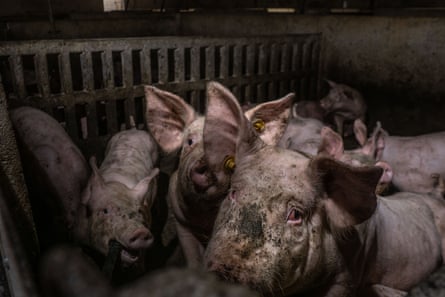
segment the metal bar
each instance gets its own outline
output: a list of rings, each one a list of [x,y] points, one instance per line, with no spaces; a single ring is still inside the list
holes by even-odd
[[[234,48],[234,53],[233,64],[234,62],[233,69],[233,75],[234,77],[238,77],[241,76],[242,70],[242,46],[244,45],[235,45]]]
[[[69,52],[63,51],[59,58],[60,64],[59,62],[60,68],[60,73],[62,89],[65,95],[68,94],[72,94],[73,92],[72,80],[71,69],[71,64],[70,59]]]
[[[229,77],[229,46],[222,46],[220,49],[220,78],[224,79],[225,78]]]
[[[247,59],[246,64],[247,75],[254,75],[255,61],[255,45],[251,45],[253,44],[247,46]]]
[[[132,54],[131,49],[125,49],[125,50],[121,52],[122,64],[122,71],[123,87],[129,87],[133,86],[133,67]]]
[[[151,84],[152,81],[151,68],[150,49],[151,48],[144,47],[141,52],[141,79],[142,84]]]
[[[159,82],[162,83],[167,83],[168,81],[168,49],[166,48],[160,48],[158,52],[158,56],[159,74]]]
[[[200,74],[200,48],[198,47],[192,47],[191,50],[190,64],[191,66],[191,76],[190,80],[193,81],[199,80]]]
[[[88,51],[85,51],[81,53],[80,57],[81,65],[81,69],[83,82],[83,86],[84,90],[90,91],[94,89],[93,67],[92,58],[92,53]]]
[[[214,72],[215,66],[215,48],[214,46],[210,46],[205,49],[205,54],[206,68],[205,66],[206,71],[205,78],[209,80],[214,79],[215,77],[215,70]]]
[[[44,97],[48,96],[50,93],[49,78],[48,71],[47,58],[45,53],[40,52],[34,57],[35,67],[36,77],[38,84],[39,93]]]
[[[185,48],[181,47],[175,49],[174,54],[174,65],[175,63],[174,72],[174,81],[177,82],[183,82],[185,79],[185,64],[184,60],[185,54]]]
[[[116,109],[116,101],[114,100],[109,100],[106,105],[106,110],[107,124],[108,134],[112,135],[118,132],[117,118]]]
[[[112,51],[107,49],[101,53],[102,58],[103,76],[104,83],[104,87],[108,89],[112,89],[114,86],[114,77]]]
[[[26,90],[24,82],[23,64],[21,56],[16,55],[12,55],[9,59],[11,65],[13,77],[14,85],[14,89],[20,99],[24,99],[26,96]]]

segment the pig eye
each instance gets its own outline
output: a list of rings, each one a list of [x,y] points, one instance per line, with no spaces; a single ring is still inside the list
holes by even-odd
[[[301,225],[303,220],[303,217],[301,212],[295,208],[291,208],[287,216],[287,224],[297,225]]]
[[[103,209],[102,210],[103,215],[104,214],[108,214],[108,210],[109,209],[105,208]]]
[[[193,139],[189,138],[187,141],[187,142],[190,147],[193,143]]]

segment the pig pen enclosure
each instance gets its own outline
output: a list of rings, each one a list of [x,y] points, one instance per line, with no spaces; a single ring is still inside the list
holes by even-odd
[[[37,198],[27,191],[23,177],[20,160],[11,125],[8,119],[8,110],[25,105],[39,108],[53,116],[65,129],[87,158],[95,154],[101,160],[107,142],[114,133],[129,127],[132,117],[139,129],[144,129],[144,85],[154,85],[178,94],[199,111],[204,112],[206,82],[216,80],[229,88],[242,103],[255,103],[278,98],[292,91],[297,91],[300,98],[316,98],[319,82],[321,40],[319,34],[295,34],[291,35],[219,38],[207,37],[164,37],[113,39],[55,40],[11,42],[0,43],[0,71],[2,82],[0,95],[2,172],[1,213],[1,251],[7,279],[0,279],[1,287],[8,297],[7,290],[13,290],[11,296],[37,296],[33,269],[38,264],[39,256],[48,247],[46,227],[42,221],[45,214],[28,203],[28,193],[31,200]]]

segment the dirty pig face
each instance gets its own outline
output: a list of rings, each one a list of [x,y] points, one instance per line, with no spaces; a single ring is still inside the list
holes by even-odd
[[[315,199],[316,191],[310,182],[310,173],[305,169],[309,160],[295,152],[290,152],[291,158],[278,154],[279,148],[268,147],[243,164],[237,164],[237,170],[233,175],[230,193],[223,202],[215,226],[214,233],[205,254],[205,264],[208,270],[215,272],[224,279],[244,284],[265,294],[279,294],[302,287],[321,276],[319,270],[322,254],[322,221]],[[263,155],[270,156],[265,159]]]

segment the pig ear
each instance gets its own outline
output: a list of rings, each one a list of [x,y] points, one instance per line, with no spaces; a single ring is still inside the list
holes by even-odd
[[[210,82],[207,86],[207,107],[203,135],[203,139],[205,154],[210,170],[214,173],[218,180],[224,180],[230,173],[236,163],[237,152],[248,150],[248,147],[255,146],[257,140],[262,143],[255,131],[245,116],[236,98],[224,87],[216,82]],[[246,141],[246,139],[252,139],[252,141]]]
[[[327,196],[324,202],[327,217],[333,227],[340,228],[349,227],[363,222],[371,217],[375,210],[377,205],[377,198],[375,194],[376,187],[382,174],[382,168],[376,167],[351,167],[345,164],[329,158],[318,157],[311,162],[311,165],[315,170]]]
[[[97,161],[95,156],[91,156],[89,160],[89,163],[91,167],[92,171],[92,176],[93,182],[99,185],[101,185],[105,184],[105,182],[102,177],[97,166]]]
[[[331,157],[335,159],[340,159],[344,152],[344,148],[343,141],[340,135],[327,126],[326,126],[321,129],[320,135],[321,133],[321,141],[320,145],[318,149],[318,155],[323,155]]]
[[[374,130],[371,136],[366,142],[366,143],[362,148],[362,152],[367,155],[371,156],[376,160],[380,160],[384,149],[385,147],[385,139],[387,135],[386,131],[381,128],[381,123],[377,122],[376,128]]]
[[[361,119],[357,119],[354,121],[353,128],[354,134],[356,139],[360,145],[360,146],[364,146],[367,140],[367,128],[366,126]]]
[[[325,80],[331,88],[335,88],[337,85],[338,84],[330,80],[326,79],[325,79]]]
[[[150,185],[152,185],[159,173],[159,169],[158,168],[154,168],[149,175],[140,181],[138,183],[132,190],[136,199],[142,203],[143,202],[147,192],[149,191]],[[154,195],[150,195],[149,199],[153,199]],[[147,201],[148,204],[151,205],[152,201]],[[155,190],[152,192],[156,192],[156,189],[152,189]]]
[[[92,171],[89,181],[82,193],[81,200],[82,205],[86,205],[90,199],[91,195],[92,195],[91,191],[92,187],[99,188],[103,187],[105,184],[105,182],[98,169],[97,164],[96,158],[95,156],[91,156],[89,160],[89,163],[91,167]]]
[[[276,145],[280,139],[284,132],[288,123],[292,105],[295,96],[294,92],[289,94],[279,99],[259,104],[255,107],[248,110],[244,113],[248,120],[250,120],[256,131],[260,134],[260,138],[268,145]]]
[[[195,120],[196,116],[195,110],[181,98],[174,94],[166,91],[164,91],[152,86],[145,86],[145,92],[146,108],[145,117],[146,125],[154,138],[165,153],[171,153],[177,150],[182,146],[183,140],[183,132],[188,125]]]

